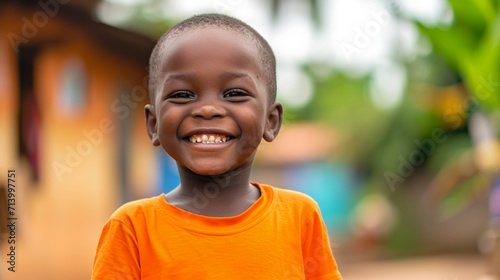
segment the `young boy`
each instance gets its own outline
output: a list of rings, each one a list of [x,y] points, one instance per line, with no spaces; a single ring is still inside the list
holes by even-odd
[[[177,163],[180,176],[180,185],[169,193],[128,203],[119,208],[104,227],[95,258],[91,279],[342,279],[332,254],[326,230],[316,203],[306,195],[253,182],[249,180],[252,163],[260,140],[273,141],[277,135],[282,121],[282,107],[276,100],[276,79],[274,54],[266,41],[253,29],[241,21],[224,15],[207,14],[193,17],[176,25],[160,38],[150,58],[150,103],[145,108],[148,134],[154,146],[162,146]]]

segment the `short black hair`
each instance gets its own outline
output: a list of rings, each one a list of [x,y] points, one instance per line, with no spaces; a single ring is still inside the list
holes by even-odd
[[[150,56],[149,65],[149,94],[151,102],[153,102],[157,85],[157,81],[160,70],[162,64],[159,60],[162,52],[165,48],[166,42],[178,36],[183,33],[197,28],[210,27],[218,27],[238,32],[247,36],[256,43],[261,63],[266,81],[266,87],[271,98],[270,100],[275,101],[276,97],[276,60],[273,52],[269,44],[260,34],[247,24],[237,19],[226,15],[218,14],[201,14],[192,17],[178,23],[172,27],[160,37]]]

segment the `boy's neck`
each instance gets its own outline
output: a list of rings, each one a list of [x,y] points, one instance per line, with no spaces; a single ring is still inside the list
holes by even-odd
[[[206,216],[221,217],[235,216],[242,213],[256,201],[260,196],[260,192],[258,188],[250,184],[249,180],[250,176],[251,167],[247,167],[229,172],[221,175],[208,176],[196,174],[185,168],[179,166],[180,186],[169,193],[165,196],[169,203],[186,211]]]

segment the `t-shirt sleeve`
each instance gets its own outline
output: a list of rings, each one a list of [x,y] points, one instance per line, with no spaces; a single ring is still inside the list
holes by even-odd
[[[129,280],[136,279],[140,279],[140,269],[139,256],[136,238],[132,230],[127,227],[122,221],[111,218],[104,227],[99,241],[92,271],[92,280],[105,280],[124,279]]]
[[[342,278],[333,255],[330,244],[326,227],[320,213],[319,207],[314,202],[313,210],[310,217],[306,220],[302,237],[302,250],[306,279],[311,280],[327,279],[334,280],[341,280]]]

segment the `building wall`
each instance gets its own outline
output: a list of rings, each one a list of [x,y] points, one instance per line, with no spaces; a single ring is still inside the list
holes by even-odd
[[[91,31],[79,29],[71,18],[56,16],[50,18],[45,25],[38,26],[36,35],[29,39],[26,45],[43,44],[34,61],[34,93],[40,109],[39,159],[40,176],[37,182],[31,178],[27,160],[19,158],[17,132],[19,98],[17,53],[7,38],[10,33],[23,34],[23,17],[30,21],[39,8],[27,9],[12,5],[0,8],[0,72],[2,79],[0,90],[0,172],[6,175],[7,169],[15,168],[17,176],[16,189],[16,213],[18,217],[16,231],[16,245],[17,264],[15,273],[9,272],[1,265],[0,279],[89,279],[97,241],[103,225],[113,211],[123,202],[124,192],[129,192],[128,199],[149,195],[154,192],[154,151],[146,136],[143,108],[148,99],[143,83],[146,73],[145,68],[114,52],[103,48],[93,37]],[[79,102],[67,111],[61,103],[62,96],[69,87],[64,87],[65,76],[73,69],[76,73],[83,69],[83,87],[76,83],[72,88],[76,90],[83,88],[83,105]],[[2,264],[7,243],[2,239]],[[119,164],[123,159],[123,150],[127,151],[126,164]],[[122,189],[122,178],[126,178],[128,189]],[[120,143],[127,145],[120,149]],[[120,130],[127,126],[125,133]]]

